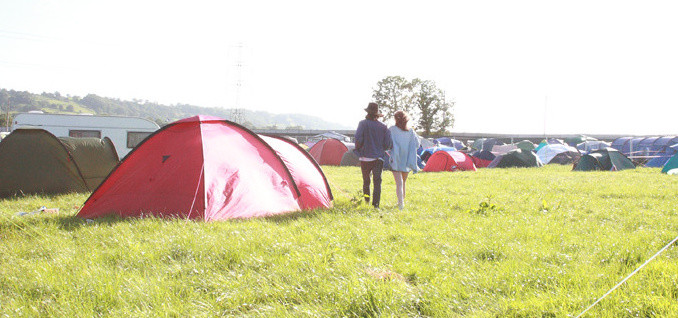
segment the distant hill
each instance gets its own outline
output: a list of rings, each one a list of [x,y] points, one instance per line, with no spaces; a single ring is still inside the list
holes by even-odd
[[[85,113],[100,115],[132,116],[146,118],[162,125],[184,118],[200,114],[209,115],[232,120],[233,109],[212,108],[185,104],[166,105],[135,99],[128,101],[89,94],[82,98],[68,95],[64,96],[58,92],[37,94],[23,91],[0,89],[0,126],[5,126],[8,109],[10,114],[10,123],[15,114],[32,111],[42,111],[46,113],[80,114]],[[267,112],[242,109],[241,114],[242,124],[249,128],[271,128],[320,129],[351,129],[352,127],[326,121],[318,117],[300,114],[275,114]]]

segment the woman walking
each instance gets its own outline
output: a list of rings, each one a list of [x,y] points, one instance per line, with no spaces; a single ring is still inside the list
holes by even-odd
[[[406,181],[410,171],[418,171],[417,158],[417,150],[420,144],[418,136],[414,130],[408,127],[409,115],[403,111],[397,111],[394,115],[395,125],[389,128],[392,140],[393,147],[390,158],[390,163],[396,186],[396,193],[398,200],[398,206],[400,210],[404,209],[406,190]]]
[[[369,103],[365,110],[367,114],[364,120],[360,121],[355,136],[356,146],[355,151],[359,158],[360,162],[363,181],[363,192],[366,202],[370,203],[370,175],[372,176],[374,184],[372,198],[372,204],[375,208],[379,208],[381,191],[382,173],[385,154],[385,151],[391,148],[392,144],[390,133],[385,124],[381,123],[378,119],[384,115],[379,111],[379,105],[375,103]]]

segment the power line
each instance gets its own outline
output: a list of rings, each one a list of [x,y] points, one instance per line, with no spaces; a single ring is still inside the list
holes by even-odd
[[[242,83],[242,65],[243,67],[242,58],[242,52],[243,44],[239,43],[235,46],[238,50],[236,64],[235,63],[236,71],[236,80],[235,87],[236,85],[235,100],[235,106],[231,113],[231,120],[236,123],[240,124],[244,123],[244,116],[243,111],[240,104],[240,98]]]

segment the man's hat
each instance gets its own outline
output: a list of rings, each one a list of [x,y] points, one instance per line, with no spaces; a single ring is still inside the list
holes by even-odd
[[[377,103],[372,102],[370,103],[369,103],[367,108],[365,108],[365,110],[368,114],[373,115],[377,115],[375,116],[380,117],[384,116],[383,113],[380,112],[379,107]]]

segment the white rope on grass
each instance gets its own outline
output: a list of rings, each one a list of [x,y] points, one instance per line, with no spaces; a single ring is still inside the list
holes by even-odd
[[[678,236],[675,238],[650,258],[644,263],[611,289],[582,312],[575,317],[578,318],[585,314],[589,310],[623,284],[651,261],[655,258],[670,246],[674,244],[678,240]]]

